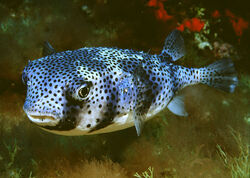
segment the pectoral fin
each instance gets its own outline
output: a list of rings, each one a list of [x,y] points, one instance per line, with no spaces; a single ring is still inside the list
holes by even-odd
[[[181,116],[188,116],[188,114],[185,109],[184,100],[184,96],[180,95],[176,95],[178,96],[174,96],[174,97],[170,102],[167,107],[168,107],[169,110],[175,114]]]

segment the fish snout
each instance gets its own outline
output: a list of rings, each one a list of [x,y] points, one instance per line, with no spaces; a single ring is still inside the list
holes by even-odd
[[[27,98],[23,106],[23,109],[27,115],[30,121],[35,124],[39,126],[56,126],[59,122],[59,120],[56,113],[53,113],[48,110],[44,111],[46,110],[40,111],[40,112],[36,110],[36,109],[32,104],[31,100]]]

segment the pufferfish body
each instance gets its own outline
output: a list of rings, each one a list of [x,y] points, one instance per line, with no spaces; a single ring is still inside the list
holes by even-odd
[[[36,60],[31,61],[24,69],[22,75],[23,82],[27,87],[26,99],[23,108],[31,122],[50,132],[63,135],[83,135],[103,133],[115,131],[127,128],[134,125],[139,136],[143,122],[151,118],[166,107],[175,114],[181,116],[188,116],[184,106],[184,96],[178,95],[178,91],[187,86],[200,83],[206,84],[229,92],[233,92],[237,84],[237,76],[231,59],[222,59],[206,67],[200,68],[188,68],[172,63],[185,55],[184,42],[179,31],[175,30],[166,38],[164,47],[160,55],[153,55],[146,53],[127,49],[123,49],[102,47],[82,48],[77,50],[60,52],[56,52],[51,45],[47,43],[45,50],[46,56]]]

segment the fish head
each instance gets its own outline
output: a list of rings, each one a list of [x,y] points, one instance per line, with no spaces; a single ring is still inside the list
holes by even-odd
[[[31,122],[48,131],[51,132],[64,135],[78,135],[91,134],[98,130],[106,127],[110,125],[114,122],[114,118],[118,115],[127,115],[129,107],[124,107],[119,98],[119,76],[117,70],[108,70],[108,67],[103,63],[94,62],[90,60],[76,60],[63,56],[63,57],[52,55],[30,62],[24,69],[22,75],[23,82],[27,87],[26,99],[23,108]]]

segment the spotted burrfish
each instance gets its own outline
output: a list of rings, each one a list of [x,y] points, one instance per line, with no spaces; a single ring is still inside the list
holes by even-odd
[[[173,113],[180,116],[186,116],[188,115],[185,109],[184,98],[178,91],[187,86],[202,83],[225,91],[232,92],[234,91],[238,81],[233,63],[231,59],[222,59],[205,67],[199,68],[189,68],[174,64],[175,61],[184,56],[185,52],[184,45],[184,41],[179,31],[173,30],[166,39],[162,52],[154,55],[148,53],[125,49],[102,47],[86,47],[76,50],[70,50],[62,52],[56,52],[50,44],[46,43],[44,50],[45,57],[36,60],[30,61],[23,71],[22,76],[23,83],[27,86],[27,90],[26,99],[23,108],[30,121],[40,127],[50,132],[62,135],[83,135],[96,134],[116,131],[135,126],[137,134],[140,135],[142,129],[143,123],[167,107]]]

